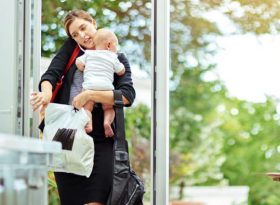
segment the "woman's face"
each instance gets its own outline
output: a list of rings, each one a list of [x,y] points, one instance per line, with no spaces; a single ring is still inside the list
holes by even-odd
[[[80,18],[76,18],[70,25],[69,28],[69,32],[71,36],[76,42],[82,46],[87,49],[91,49],[95,47],[94,46],[93,39],[96,32],[96,24]]]

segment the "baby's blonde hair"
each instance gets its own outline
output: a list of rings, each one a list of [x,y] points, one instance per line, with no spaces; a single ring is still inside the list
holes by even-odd
[[[102,29],[98,29],[96,33],[95,32],[94,41],[95,46],[107,44],[105,43],[116,43],[117,46],[118,42],[118,41],[117,37],[114,32],[110,31],[109,29],[103,28]]]

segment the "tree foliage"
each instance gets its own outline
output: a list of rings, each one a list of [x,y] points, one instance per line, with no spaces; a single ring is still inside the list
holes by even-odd
[[[108,27],[114,30],[119,40],[122,52],[125,52],[129,56],[130,62],[135,62],[143,66],[143,61],[147,64],[150,58],[150,29],[151,2],[146,0],[118,1],[110,0],[112,1],[98,0],[91,1],[89,0],[44,0],[43,3],[42,26],[42,56],[49,56],[54,53],[59,49],[66,37],[63,25],[63,19],[68,11],[75,9],[82,9],[89,12],[95,19],[99,28]],[[144,56],[141,58],[138,56]]]
[[[280,200],[277,196],[271,197],[257,184],[265,185],[270,188],[276,185],[263,177],[258,184],[253,176],[247,173],[262,172],[269,170],[276,170],[277,163],[267,160],[269,167],[263,167],[262,158],[256,154],[261,145],[254,140],[250,143],[245,141],[243,145],[232,145],[238,154],[232,153],[232,149],[228,147],[228,135],[232,137],[230,142],[241,133],[243,133],[246,126],[251,127],[255,120],[255,116],[244,114],[245,120],[231,114],[228,116],[218,110],[228,109],[224,104],[238,105],[250,102],[245,102],[229,97],[225,88],[219,80],[207,81],[205,77],[215,66],[211,60],[211,56],[217,52],[218,48],[215,39],[220,36],[239,34],[250,32],[258,35],[279,32],[279,2],[274,0],[268,1],[194,1],[174,0],[171,12],[171,61],[173,86],[171,92],[171,133],[171,148],[173,153],[177,153],[177,164],[171,167],[171,176],[172,182],[179,184],[183,181],[189,185],[221,184],[240,185],[249,185],[252,193],[250,203],[255,204],[274,204],[268,201]],[[276,106],[273,100],[269,100],[264,104],[250,103],[254,106],[262,108],[262,112],[269,110],[275,110]],[[234,29],[230,33],[226,33],[223,27],[217,23],[217,16],[226,19]],[[273,126],[269,126],[267,135],[262,135],[263,138],[274,138],[278,135],[268,136],[272,129],[280,123],[276,120],[272,122]],[[251,167],[250,171],[241,169],[240,166]],[[230,108],[229,112],[238,112],[238,108]],[[252,155],[248,160],[244,160],[244,154]],[[238,166],[229,167],[229,164],[239,162]],[[255,126],[263,127],[263,121]],[[274,146],[279,146],[275,140]],[[178,164],[183,168],[178,170]],[[278,114],[274,112],[271,117]],[[171,162],[176,162],[172,157]],[[252,160],[255,155],[256,159]]]

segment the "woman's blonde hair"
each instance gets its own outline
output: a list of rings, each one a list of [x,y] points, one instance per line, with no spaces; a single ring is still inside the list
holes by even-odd
[[[91,15],[87,12],[83,10],[73,10],[68,12],[64,19],[64,27],[66,32],[69,37],[71,37],[71,35],[69,31],[69,27],[73,21],[77,18],[83,19],[90,22],[90,23],[94,23],[92,24],[96,25],[96,22]]]

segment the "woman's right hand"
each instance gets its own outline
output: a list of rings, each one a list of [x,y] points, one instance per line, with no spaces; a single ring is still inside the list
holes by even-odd
[[[43,110],[44,109],[50,101],[52,96],[52,95],[51,91],[50,93],[46,92],[35,92],[31,93],[31,95],[30,102],[33,109],[33,111],[36,111],[41,105]]]

